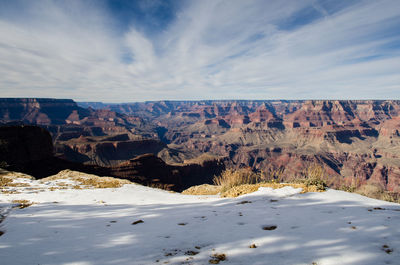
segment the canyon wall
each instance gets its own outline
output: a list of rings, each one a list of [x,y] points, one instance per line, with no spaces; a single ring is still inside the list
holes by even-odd
[[[250,167],[256,170],[264,171],[284,167],[286,172],[283,177],[288,179],[300,176],[306,167],[315,164],[322,165],[328,174],[332,186],[337,187],[344,185],[359,185],[370,181],[392,191],[400,192],[400,101],[392,100],[312,100],[290,101],[281,100],[261,101],[252,101],[166,101],[126,104],[102,105],[102,107],[129,115],[137,115],[156,124],[158,128],[159,138],[166,143],[174,152],[164,150],[158,155],[170,163],[181,163],[206,153],[223,158],[227,167]],[[85,103],[87,107],[91,103]]]
[[[191,163],[203,164],[203,157],[213,157],[217,161],[223,162],[225,167],[249,167],[256,171],[268,171],[284,168],[283,180],[301,176],[305,168],[317,164],[325,168],[332,188],[373,182],[391,191],[400,192],[400,101],[392,100],[300,100],[296,101],[280,100],[194,101],[158,101],[126,104],[76,103],[72,101],[54,101],[47,99],[0,99],[0,122],[20,121],[42,126],[51,132],[57,156],[70,161],[93,166],[112,167],[127,163],[138,156],[149,153],[161,159],[171,166],[184,166]],[[210,179],[197,174],[198,182],[210,183]],[[50,108],[51,103],[55,109]]]

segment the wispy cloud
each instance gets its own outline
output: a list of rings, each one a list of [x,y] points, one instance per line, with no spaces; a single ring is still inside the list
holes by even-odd
[[[0,96],[37,97],[64,97],[79,100],[93,100],[122,102],[163,99],[263,99],[284,98],[288,99],[305,98],[400,98],[400,2],[395,0],[369,1],[346,1],[347,5],[333,1],[256,1],[191,1],[179,10],[171,22],[161,30],[149,32],[138,22],[132,22],[122,34],[115,28],[117,17],[113,16],[105,6],[96,1],[49,1],[22,1],[24,13],[0,12]],[[144,9],[150,9],[162,3],[152,0]]]

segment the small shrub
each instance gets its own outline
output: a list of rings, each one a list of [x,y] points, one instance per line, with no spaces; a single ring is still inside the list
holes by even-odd
[[[243,169],[234,170],[230,169],[223,171],[221,175],[217,177],[214,177],[213,181],[215,185],[221,186],[221,192],[223,192],[233,187],[245,184],[254,184],[259,182],[260,180],[260,175],[259,175],[250,170],[252,169],[243,168]]]
[[[315,164],[308,167],[303,171],[303,175],[305,178],[303,182],[306,186],[314,186],[319,190],[325,190],[327,187],[326,180],[325,182],[326,177],[326,173],[323,167],[319,165]]]
[[[355,193],[368,197],[386,201],[400,203],[400,195],[397,193],[387,191],[379,184],[372,183],[368,183],[361,186],[357,189],[356,188]]]
[[[278,168],[271,167],[266,170],[261,172],[261,176],[260,177],[262,181],[267,182],[276,183],[280,183],[282,180],[283,174],[285,170],[286,169],[282,166]]]
[[[339,188],[339,190],[342,190],[348,192],[355,192],[356,188],[357,187],[350,185],[352,186],[345,185],[341,185]]]
[[[384,192],[384,189],[381,187],[375,184],[374,184],[369,183],[362,186],[358,189],[355,191],[358,193],[365,196],[370,197],[377,198],[381,196]]]

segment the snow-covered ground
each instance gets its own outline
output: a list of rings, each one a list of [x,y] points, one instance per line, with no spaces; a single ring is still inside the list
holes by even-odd
[[[0,264],[137,264],[209,264],[210,260],[216,263],[218,259],[211,257],[215,254],[226,254],[226,260],[221,260],[219,264],[358,264],[400,264],[400,205],[368,198],[355,194],[332,190],[322,193],[299,194],[299,190],[288,187],[277,190],[262,188],[254,193],[232,199],[209,196],[197,196],[183,195],[133,184],[129,184],[119,188],[78,190],[74,189],[50,190],[45,187],[55,183],[39,184],[34,180],[23,180],[40,188],[15,187],[22,193],[14,194],[0,194],[0,211],[6,217],[0,225],[0,230],[5,232],[0,238]],[[36,203],[24,209],[15,208],[11,202],[22,198]],[[250,248],[253,243],[256,247]]]

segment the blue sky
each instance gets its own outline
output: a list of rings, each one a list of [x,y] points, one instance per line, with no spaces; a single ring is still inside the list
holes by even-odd
[[[81,101],[126,102],[153,100],[243,99],[400,99],[400,0],[290,0],[141,0],[135,1],[113,0],[35,0],[0,0],[0,97],[43,97],[70,98]]]

